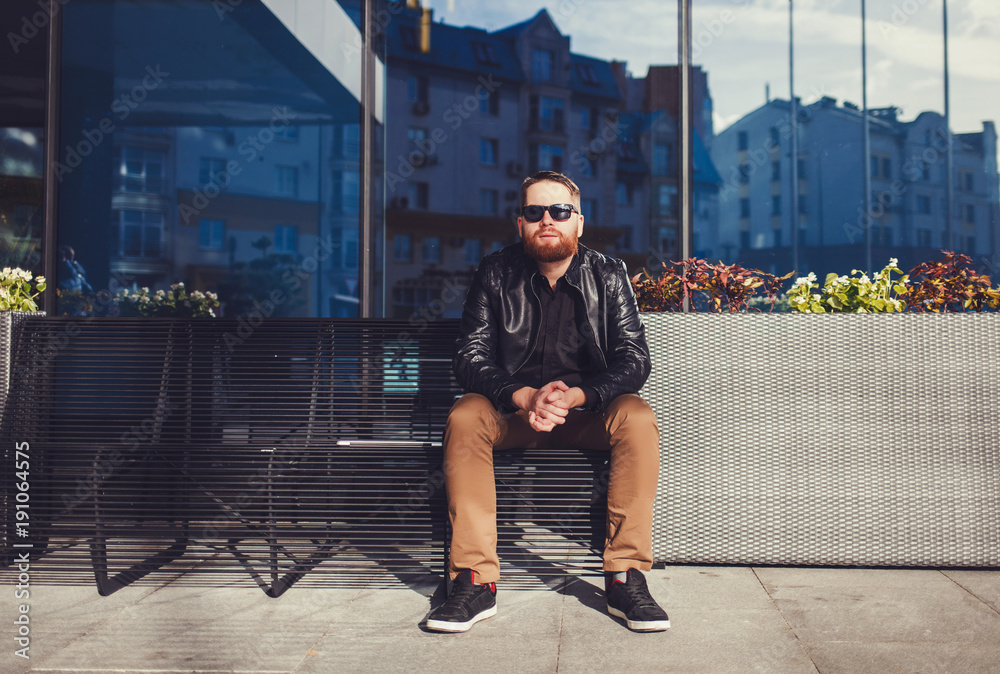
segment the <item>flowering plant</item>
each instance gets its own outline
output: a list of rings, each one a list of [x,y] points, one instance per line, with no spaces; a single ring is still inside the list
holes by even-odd
[[[219,301],[216,293],[196,291],[187,292],[183,283],[171,284],[169,291],[159,290],[151,293],[148,287],[143,287],[138,290],[121,289],[115,296],[121,316],[164,317],[189,318],[215,317],[214,309],[219,307]]]
[[[850,276],[840,276],[828,273],[821,289],[817,283],[815,274],[799,277],[788,292],[788,299],[793,311],[807,314],[838,313],[866,314],[893,313],[906,309],[906,302],[900,298],[906,294],[909,278],[899,267],[899,261],[892,257],[888,264],[870,278],[867,273],[852,268]],[[893,273],[901,277],[893,281]]]
[[[788,300],[793,311],[804,313],[890,313],[904,311],[907,302],[900,298],[908,292],[908,277],[899,269],[897,258],[891,258],[888,264],[871,278],[867,274],[856,269],[851,272],[852,276],[839,276],[834,273],[828,274],[822,287],[818,286],[817,277],[813,273],[797,279],[788,293]],[[893,273],[899,274],[900,278],[892,280]]]
[[[18,268],[11,268],[7,267],[0,271],[0,311],[38,311],[38,307],[34,299],[47,288],[45,279],[42,275],[34,278],[32,273]],[[32,286],[33,279],[35,283],[34,292]]]

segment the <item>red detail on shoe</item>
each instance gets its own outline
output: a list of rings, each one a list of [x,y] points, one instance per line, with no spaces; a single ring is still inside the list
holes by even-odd
[[[488,586],[491,592],[495,594],[496,592],[496,586],[495,582],[490,582],[492,583],[484,584],[484,585]]]
[[[475,572],[474,570],[470,570],[470,578],[473,585],[475,584]]]

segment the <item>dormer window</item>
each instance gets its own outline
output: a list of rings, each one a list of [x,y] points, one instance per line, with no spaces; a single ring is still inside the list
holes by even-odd
[[[601,86],[595,71],[591,64],[579,63],[575,65],[577,73],[583,83],[589,86]]]
[[[400,33],[404,47],[409,51],[420,52],[420,41],[416,29],[412,26],[400,26]]]
[[[472,44],[477,62],[482,65],[489,66],[498,66],[500,65],[492,45],[474,41]]]
[[[553,78],[554,53],[552,51],[540,49],[533,50],[532,74],[533,73],[533,82],[551,82]]]

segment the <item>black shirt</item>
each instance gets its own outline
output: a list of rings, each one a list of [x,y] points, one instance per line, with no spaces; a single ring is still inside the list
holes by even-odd
[[[526,362],[513,376],[527,386],[538,388],[553,381],[560,380],[570,387],[579,386],[585,393],[588,405],[597,395],[588,387],[582,384],[591,371],[591,365],[585,337],[578,322],[575,292],[561,277],[554,290],[542,274],[534,274],[533,279],[533,289],[541,303],[541,318],[539,332],[534,350]]]

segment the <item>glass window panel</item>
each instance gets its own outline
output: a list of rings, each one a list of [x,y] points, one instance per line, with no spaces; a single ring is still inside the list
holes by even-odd
[[[943,26],[940,6],[905,9],[898,3],[867,3],[868,83],[862,82],[860,6],[856,3],[794,3],[794,41],[792,55],[788,51],[789,3],[744,3],[731,7],[695,0],[694,59],[710,76],[714,134],[705,134],[707,148],[720,177],[716,241],[719,251],[733,249],[732,261],[776,271],[813,270],[822,279],[827,272],[848,273],[852,268],[865,269],[869,255],[876,269],[895,256],[904,270],[928,258],[930,244],[964,252],[973,231],[980,246],[989,228],[981,216],[969,222],[968,205],[978,215],[996,207],[997,199],[971,190],[980,180],[996,186],[995,112],[1000,101],[1000,74],[986,65],[1000,58],[1000,43],[975,30],[987,17],[977,3],[949,3],[950,106],[955,174],[950,196],[946,173],[948,138],[944,117]],[[794,158],[799,181],[793,185],[790,164],[768,184],[755,179],[761,166]],[[980,268],[999,268],[995,250],[976,250]],[[866,124],[861,105],[866,85],[870,152],[866,157],[862,139]],[[793,60],[798,114],[791,116],[790,55]],[[793,124],[797,127],[798,157],[791,156]],[[741,163],[757,168],[743,180]],[[865,169],[870,171],[872,185],[864,185]],[[798,227],[805,229],[794,249]],[[873,194],[867,214],[865,194]],[[745,244],[765,241],[757,250]],[[722,32],[707,30],[712,25],[724,27]],[[739,58],[753,52],[754,59]]]
[[[412,233],[415,247],[428,237],[441,237],[440,261],[431,263],[417,250],[414,265],[387,265],[385,283],[392,301],[387,311],[403,319],[420,312],[423,302],[446,301],[442,316],[460,316],[464,293],[448,289],[468,286],[470,252],[463,253],[457,241],[477,238],[490,250],[515,242],[520,185],[529,174],[542,169],[562,171],[579,181],[587,226],[580,242],[601,252],[621,256],[632,273],[655,266],[648,261],[663,240],[676,248],[665,250],[663,259],[676,259],[677,217],[660,215],[657,200],[661,183],[676,189],[676,85],[676,69],[655,64],[676,62],[676,7],[672,2],[648,7],[641,22],[609,0],[590,0],[566,8],[538,3],[454,3],[431,24],[430,53],[420,55],[407,49],[396,31],[387,31],[388,68],[386,94],[388,118],[384,156],[391,158],[385,169],[386,231]],[[409,126],[428,128],[428,141],[435,141],[433,164],[409,167],[397,159],[408,155]],[[418,27],[421,13],[401,7],[393,23]],[[426,108],[414,106],[417,77],[427,78]],[[405,288],[421,288],[413,297],[414,305],[404,309]],[[435,125],[448,134],[440,143],[432,136]],[[654,143],[659,176],[653,179]],[[618,183],[630,185],[619,200]],[[661,226],[670,230],[670,236],[658,237]],[[499,65],[487,66],[490,51]],[[615,39],[626,31],[630,40]]]
[[[61,91],[61,163],[69,167],[60,182],[60,212],[80,215],[59,220],[58,244],[73,246],[95,290],[138,285],[158,289],[182,280],[189,289],[219,292],[226,316],[243,316],[278,289],[289,299],[276,308],[275,316],[358,315],[357,250],[335,249],[332,232],[339,227],[342,240],[357,242],[360,163],[360,57],[359,4],[351,0],[323,0],[302,12],[303,1],[250,0],[215,4],[198,0],[152,3],[117,0],[76,0],[64,4]],[[375,144],[382,146],[382,126],[375,125]],[[379,53],[375,69],[382,73],[384,58]],[[334,58],[328,44],[343,45]],[[414,95],[427,95],[417,80]]]

